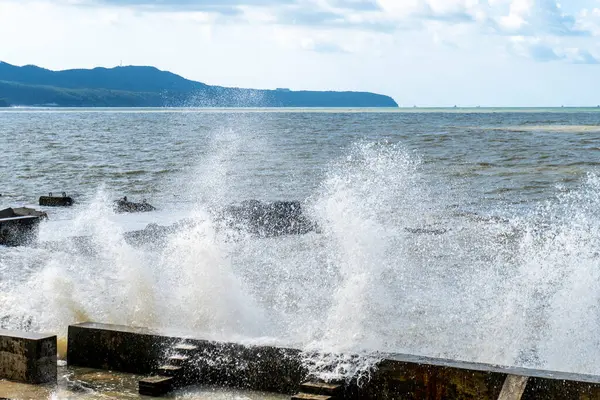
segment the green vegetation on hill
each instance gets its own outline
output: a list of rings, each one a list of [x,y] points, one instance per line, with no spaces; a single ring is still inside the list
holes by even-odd
[[[118,91],[106,89],[70,89],[48,86],[27,85],[13,82],[0,81],[0,94],[9,99],[12,104],[34,106],[92,107],[133,107],[154,106],[162,102],[159,94],[134,92]]]
[[[34,66],[18,67],[0,61],[0,98],[5,98],[6,102],[14,105],[35,106],[46,105],[72,107],[161,107],[165,106],[186,107],[397,107],[395,101],[387,96],[364,92],[334,92],[245,89],[213,86],[189,80],[169,72],[161,71],[152,67],[137,67],[97,68],[89,70],[76,70],[52,71]]]

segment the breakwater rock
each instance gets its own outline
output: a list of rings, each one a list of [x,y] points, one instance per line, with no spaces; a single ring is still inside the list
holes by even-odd
[[[245,230],[256,236],[263,237],[271,237],[285,235],[298,235],[317,230],[316,224],[309,219],[305,213],[299,201],[276,201],[268,203],[255,200],[247,200],[238,204],[234,204],[227,207],[219,213],[218,220],[224,221],[229,227]]]
[[[120,213],[150,212],[156,210],[156,208],[148,203],[147,203],[145,199],[139,203],[128,201],[126,196],[121,199],[114,201],[114,208],[115,212]]]
[[[236,204],[230,205],[215,211],[215,221],[217,228],[221,227],[249,233],[253,236],[262,238],[289,235],[299,235],[318,230],[317,225],[304,214],[300,202],[296,201],[278,201],[270,203],[266,203],[255,200],[249,200]],[[168,226],[164,226],[154,223],[148,224],[144,229],[124,233],[124,238],[130,245],[163,245],[169,235],[191,228],[198,222],[190,219],[185,219]]]

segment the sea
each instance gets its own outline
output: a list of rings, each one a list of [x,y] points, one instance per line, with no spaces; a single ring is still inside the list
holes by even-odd
[[[292,346],[306,351],[306,364],[316,372],[349,376],[365,372],[382,353],[400,353],[587,374],[600,374],[600,154],[600,108],[474,109],[110,109],[12,108],[0,111],[0,208],[26,206],[48,212],[49,219],[41,223],[38,243],[19,247],[0,247],[0,328],[58,333],[64,345],[68,324],[87,321],[155,327],[217,340]],[[228,229],[215,222],[214,210],[252,198],[259,201],[297,200],[319,229],[314,233],[263,238]],[[172,233],[161,246],[132,246],[122,236],[153,223],[166,226],[185,219],[197,222]],[[123,196],[155,205],[156,212],[115,214],[112,203]],[[75,198],[74,207],[39,207],[38,196],[64,193]],[[321,353],[362,355],[356,359],[316,356]],[[89,249],[73,244],[78,237],[87,237]]]

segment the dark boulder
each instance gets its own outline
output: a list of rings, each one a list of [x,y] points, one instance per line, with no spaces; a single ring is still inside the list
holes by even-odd
[[[164,226],[153,223],[148,224],[143,230],[132,231],[123,233],[123,237],[128,244],[136,246],[149,245],[164,245],[169,235],[193,227],[195,223],[193,220],[185,219],[168,226]]]
[[[114,202],[114,208],[115,212],[119,213],[123,213],[148,212],[156,210],[156,208],[151,205],[144,199],[141,203],[129,202],[126,196]]]
[[[413,234],[421,234],[436,235],[440,235],[444,234],[448,232],[448,230],[444,228],[437,229],[421,228],[410,228],[406,227],[405,230],[406,231]]]
[[[217,229],[225,227],[248,233],[254,236],[261,237],[272,237],[284,235],[298,235],[317,230],[317,226],[304,215],[300,201],[278,201],[270,203],[265,203],[255,200],[248,200],[240,203],[226,207],[217,211],[215,221],[217,225]],[[169,235],[193,228],[197,221],[185,219],[168,226],[164,226],[152,223],[141,230],[127,232],[123,235],[126,242],[135,246],[141,246],[145,245],[158,246],[164,245]]]
[[[300,201],[277,201],[269,203],[261,202],[257,200],[247,200],[240,203],[226,207],[220,216],[230,227],[246,230],[252,234],[261,237],[271,237],[283,235],[295,235],[304,234],[316,230],[316,225],[304,214]]]

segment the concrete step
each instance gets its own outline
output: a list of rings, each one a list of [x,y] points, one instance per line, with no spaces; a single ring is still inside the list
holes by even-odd
[[[332,400],[335,398],[334,397],[326,395],[322,395],[306,393],[299,393],[297,394],[292,396],[290,400]]]
[[[197,346],[185,343],[180,343],[173,346],[172,347],[173,350],[177,351],[177,353],[187,355],[195,352],[199,349],[198,348]]]
[[[308,381],[300,384],[300,391],[304,393],[323,395],[336,396],[340,395],[343,389],[342,384],[336,383],[331,383],[315,381]]]
[[[167,365],[162,365],[157,368],[157,372],[159,375],[177,378],[182,376],[183,374],[183,367],[169,364],[165,364]]]
[[[189,365],[189,363],[190,357],[185,355],[178,354],[174,354],[167,359],[169,365],[178,366],[185,367],[183,366]]]
[[[156,397],[164,395],[168,393],[173,390],[174,386],[174,378],[169,376],[152,376],[140,380],[138,383],[139,384],[138,391],[140,395],[143,395]]]

